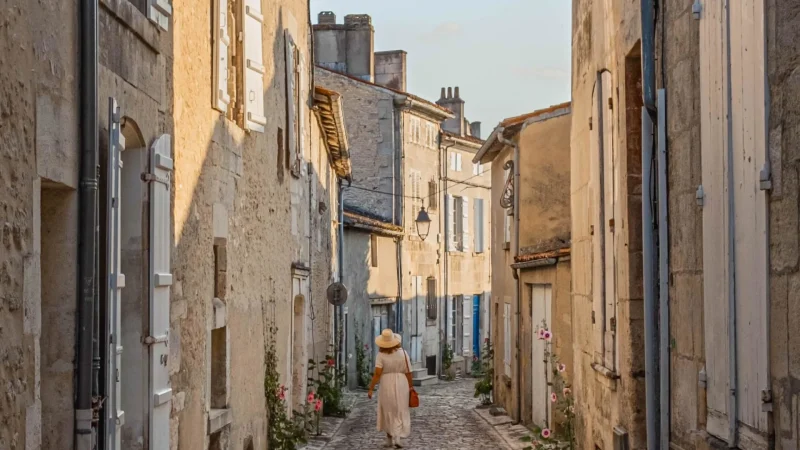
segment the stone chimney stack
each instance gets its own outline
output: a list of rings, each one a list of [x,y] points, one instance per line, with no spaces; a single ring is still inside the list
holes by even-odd
[[[464,112],[464,102],[460,97],[460,92],[459,87],[455,87],[455,92],[452,87],[447,87],[447,94],[445,98],[445,88],[442,88],[442,97],[435,103],[451,111],[455,116],[454,118],[445,120],[442,124],[442,128],[447,131],[458,135],[459,136],[465,136],[466,132]]]
[[[407,53],[402,50],[375,52],[375,83],[383,86],[402,91],[406,91],[407,71],[406,57]]]
[[[313,26],[315,44],[314,49],[314,60],[316,64],[327,69],[357,77],[370,82],[374,82],[374,29],[371,23],[371,17],[365,14],[344,16],[344,24],[336,24],[336,16],[333,12],[325,11],[318,14],[318,24]]]
[[[481,139],[481,122],[477,121],[479,122],[471,122],[469,126],[470,126],[470,134],[471,136],[476,138]]]

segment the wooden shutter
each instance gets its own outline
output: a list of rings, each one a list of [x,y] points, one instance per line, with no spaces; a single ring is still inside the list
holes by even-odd
[[[230,101],[228,86],[229,49],[230,45],[228,22],[228,0],[214,0],[214,29],[213,38],[214,42],[213,69],[213,96],[212,103],[213,107],[223,112],[227,112]]]
[[[296,50],[296,64],[297,79],[299,84],[295,86],[297,99],[296,113],[298,122],[298,145],[296,158],[300,168],[301,175],[305,177],[307,170],[307,165],[304,163],[306,154],[305,151],[307,147],[306,138],[306,114],[307,110],[303,107],[302,94],[306,85],[306,75],[305,58],[299,50]]]
[[[511,306],[509,302],[505,302],[503,312],[503,322],[504,344],[504,368],[506,376],[511,376]]]
[[[474,204],[474,234],[475,246],[474,251],[478,253],[483,253],[485,250],[484,245],[484,200],[476,197]]]
[[[446,220],[446,251],[453,251],[455,248],[455,215],[454,210],[455,204],[453,195],[448,194],[445,196]]]
[[[296,73],[297,69],[296,48],[294,41],[288,30],[284,32],[285,38],[285,55],[286,91],[288,142],[288,153],[290,167],[292,172],[295,176],[299,176],[300,172],[299,162],[297,161],[298,145],[299,145],[297,111],[298,106],[297,97],[297,88]]]
[[[462,352],[463,356],[468,357],[472,355],[472,344],[471,333],[473,325],[472,323],[473,301],[471,295],[462,296],[462,314],[463,318],[462,329]]]
[[[469,199],[466,195],[461,197],[462,203],[462,213],[463,219],[461,223],[461,228],[462,240],[461,238],[462,246],[462,251],[469,251]]]
[[[172,14],[172,5],[170,0],[148,0],[148,18],[165,31],[169,29],[169,18]]]
[[[611,73],[604,70],[601,74],[602,83],[601,87],[602,101],[598,106],[602,109],[602,155],[603,161],[602,168],[604,221],[603,225],[604,253],[604,321],[604,366],[609,369],[616,370],[616,302],[617,297],[616,288],[616,266],[615,211],[617,190],[616,186],[615,155],[613,117],[612,80]]]
[[[435,278],[429,277],[427,280],[427,320],[435,320],[438,315],[438,305],[436,293],[436,282]]]
[[[592,314],[594,355],[593,362],[604,365],[604,356],[603,349],[605,322],[605,287],[604,280],[605,276],[604,263],[604,210],[602,142],[602,119],[603,111],[601,107],[602,89],[602,83],[598,74],[592,98],[592,111],[590,136],[590,174],[589,193],[590,199],[589,212],[591,219],[592,243],[592,300],[593,309]]]
[[[456,153],[456,171],[458,171],[458,172],[462,171],[462,156],[460,153]]]
[[[245,122],[245,128],[251,131],[263,132],[266,124],[264,101],[264,76],[262,31],[264,19],[261,10],[261,0],[243,0],[244,15],[242,14],[244,24],[243,29],[243,52],[245,60],[244,71],[244,97],[243,101]]]
[[[456,160],[456,156],[458,156],[454,153],[450,153],[450,169],[454,171],[455,171],[457,167]]]
[[[173,169],[173,161],[171,157],[171,135],[162,135],[154,143],[151,148],[150,166],[153,177],[149,185],[150,203],[150,324],[149,354],[150,376],[150,448],[154,450],[169,449],[171,400],[172,391],[170,386],[168,361],[169,349],[170,290],[172,284],[171,261],[172,236],[171,219],[171,181]]]
[[[107,257],[106,261],[108,290],[107,307],[109,321],[108,358],[108,382],[106,388],[108,397],[106,401],[108,444],[111,450],[121,450],[121,427],[124,422],[124,413],[122,409],[121,373],[123,348],[121,340],[121,292],[125,285],[125,277],[121,270],[121,171],[122,165],[121,154],[124,149],[125,141],[120,129],[120,111],[115,99],[109,98],[109,143],[108,147],[106,221]]]

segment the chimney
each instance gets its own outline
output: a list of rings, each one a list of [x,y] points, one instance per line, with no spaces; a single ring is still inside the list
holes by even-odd
[[[438,99],[437,104],[451,111],[456,116],[452,119],[448,119],[442,122],[442,128],[447,131],[458,135],[459,136],[466,136],[466,131],[464,115],[464,102],[460,97],[460,92],[459,87],[455,87],[455,94],[452,87],[447,87],[447,96],[444,97],[444,88],[442,88],[442,94],[444,98]]]
[[[481,139],[481,122],[477,121],[478,122],[471,122],[469,126],[470,128],[470,135],[476,138]]]
[[[354,76],[370,82],[374,82],[374,29],[371,23],[371,16],[364,14],[350,15],[345,16],[344,22],[346,30],[346,55],[347,73]]]
[[[330,11],[325,11],[318,14],[318,24],[313,26],[314,38],[314,63],[327,69],[361,78],[374,83],[374,29],[369,15],[346,15],[343,24],[336,24],[336,14]]]
[[[407,71],[406,59],[407,53],[402,50],[393,50],[395,51],[375,52],[375,83],[390,88],[402,91],[406,91]]]

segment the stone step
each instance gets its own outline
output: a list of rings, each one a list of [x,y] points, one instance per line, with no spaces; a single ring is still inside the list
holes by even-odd
[[[438,383],[438,377],[430,375],[426,375],[418,378],[414,376],[413,383],[414,386],[426,386],[436,384]]]
[[[428,372],[427,368],[412,368],[412,374],[414,379],[423,377],[428,376]]]

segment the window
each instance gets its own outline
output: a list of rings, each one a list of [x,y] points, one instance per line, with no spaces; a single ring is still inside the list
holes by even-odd
[[[371,265],[373,267],[378,267],[378,258],[379,254],[378,251],[379,246],[378,241],[378,236],[374,234],[370,236],[370,243]]]
[[[505,302],[504,305],[503,319],[504,325],[503,324],[504,336],[504,372],[507,377],[511,377],[511,306],[509,302]]]
[[[432,123],[426,121],[426,146],[432,149],[436,149],[437,133],[438,135],[436,126]]]
[[[447,217],[446,221],[447,241],[447,251],[467,251],[469,248],[468,225],[469,221],[469,199],[465,196],[457,197],[447,194],[446,199]]]
[[[426,315],[428,320],[436,320],[438,315],[438,309],[436,291],[436,280],[432,277],[428,277],[427,282]]]
[[[454,152],[450,154],[450,169],[454,171],[459,172],[462,170],[462,155],[459,153]]]
[[[415,220],[420,209],[424,204],[425,196],[422,191],[422,176],[420,170],[409,169],[409,186],[406,194],[410,197],[409,219],[408,226],[414,236],[416,232],[416,224]]]
[[[484,173],[483,165],[479,162],[477,163],[473,163],[473,175],[477,175],[476,176],[480,175]]]
[[[148,10],[147,14],[148,18],[164,30],[168,30],[169,18],[172,13],[172,4],[170,0],[147,0],[147,6]]]
[[[477,253],[481,253],[485,252],[485,247],[484,238],[485,234],[484,229],[484,199],[476,198],[474,202],[474,251]]]
[[[594,320],[593,320],[595,352],[594,362],[612,371],[616,369],[616,297],[615,274],[616,267],[614,222],[616,189],[615,182],[615,160],[613,144],[612,103],[612,79],[609,71],[598,72],[592,102],[593,116],[591,126],[591,156],[590,160],[591,176],[591,202],[595,209],[592,214],[593,228],[592,242],[593,248],[593,279],[592,283]]]
[[[411,116],[409,123],[410,127],[409,134],[410,142],[419,144],[421,141],[421,122],[419,117]]]
[[[263,132],[266,121],[264,110],[264,79],[262,25],[263,19],[260,0],[244,0],[236,4],[242,8],[231,9],[232,3],[228,0],[214,0],[214,18],[215,24],[213,36],[214,41],[213,52],[213,107],[226,114],[228,118],[238,123],[248,130],[254,132]],[[167,4],[167,0],[148,0],[153,4]],[[238,76],[230,77],[235,72]],[[231,45],[237,46],[231,50]],[[235,38],[241,35],[241,39]]]
[[[438,208],[438,199],[437,184],[435,180],[428,181],[428,195],[427,199],[429,204],[429,210],[433,211]]]

